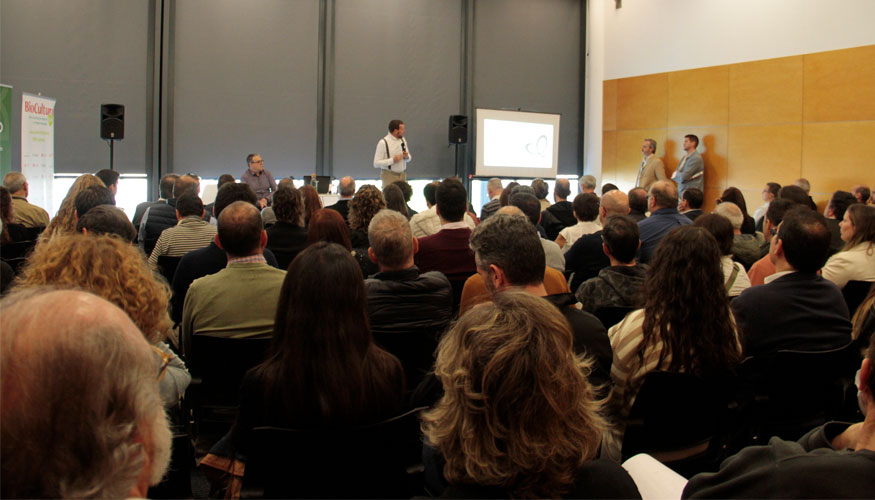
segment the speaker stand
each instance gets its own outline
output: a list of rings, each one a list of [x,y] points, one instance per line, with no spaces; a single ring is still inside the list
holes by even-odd
[[[455,177],[460,178],[459,175],[459,145],[458,143],[454,143],[452,144],[455,150],[455,162],[454,173]]]
[[[110,150],[110,170],[114,170],[114,143],[115,139],[110,138],[112,139],[107,139],[109,140]]]

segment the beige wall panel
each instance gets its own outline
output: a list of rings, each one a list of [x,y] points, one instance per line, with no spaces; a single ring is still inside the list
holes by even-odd
[[[789,124],[785,125],[746,126],[729,127],[729,155],[730,163],[727,181],[729,186],[760,191],[766,182],[777,182],[783,185],[790,183],[801,176],[802,150],[802,124]]]
[[[809,179],[812,189],[812,196],[817,200],[819,195],[829,196],[835,190],[849,190],[853,185],[862,183],[871,185],[875,176],[875,163],[872,156],[873,137],[875,139],[875,120],[865,122],[852,122],[805,124],[803,128],[803,148],[801,176]]]
[[[609,80],[603,82],[603,121],[602,130],[607,131],[616,130],[617,126],[617,80]]]
[[[729,65],[729,125],[744,124],[797,123],[802,120],[803,56],[789,57]]]
[[[705,190],[712,188],[721,192],[727,186],[728,164],[728,127],[694,127],[679,129],[669,129],[666,141],[666,165],[667,175],[671,176],[684,154],[682,147],[684,136],[688,134],[698,135],[700,142],[698,150],[702,154],[705,165]]]
[[[743,195],[746,203],[748,214],[752,216],[756,210],[758,208],[764,203],[762,200],[762,189],[740,189]]]
[[[853,120],[875,120],[875,63],[875,45],[804,55],[804,122],[846,121]]]
[[[602,150],[602,170],[601,179],[602,183],[607,182],[614,182],[616,171],[616,154],[617,132],[613,131],[603,131]]]
[[[704,193],[704,201],[702,209],[705,213],[709,213],[715,209],[716,203],[716,199],[720,197],[722,193],[723,189],[713,188],[706,186]]]
[[[668,74],[669,90],[668,127],[725,125],[728,121],[729,109],[729,66],[716,66],[692,70],[672,72]]]
[[[651,138],[657,141],[657,151],[656,155],[661,158],[663,157],[666,134],[666,129],[645,129],[647,130],[619,131],[617,135],[616,166],[618,175],[634,185],[642,159],[641,148],[644,138]],[[666,166],[666,176],[671,174]]]
[[[626,78],[617,80],[617,130],[623,130],[665,128],[667,123],[668,95],[668,74],[657,74],[638,77]]]

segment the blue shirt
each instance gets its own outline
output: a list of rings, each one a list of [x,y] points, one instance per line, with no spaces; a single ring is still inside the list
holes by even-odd
[[[693,223],[692,221],[684,215],[680,214],[676,208],[662,208],[651,213],[650,217],[642,220],[638,223],[640,232],[639,237],[642,243],[639,259],[639,263],[649,263],[661,239],[669,232],[675,228]]]

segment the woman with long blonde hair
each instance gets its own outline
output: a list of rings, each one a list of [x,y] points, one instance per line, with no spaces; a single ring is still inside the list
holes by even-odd
[[[59,234],[65,234],[74,233],[76,228],[76,221],[75,198],[82,191],[92,186],[97,186],[106,187],[102,181],[96,176],[89,174],[83,174],[76,179],[63,200],[57,213],[46,228],[41,238],[43,240],[49,239]]]

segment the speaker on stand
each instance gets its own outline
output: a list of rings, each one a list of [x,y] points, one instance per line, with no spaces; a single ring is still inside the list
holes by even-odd
[[[448,136],[448,140],[449,144],[455,147],[455,176],[459,178],[459,145],[467,143],[468,127],[468,117],[464,115],[452,115],[449,117]]]
[[[110,169],[114,171],[114,141],[124,139],[124,115],[125,109],[124,105],[118,104],[102,104],[100,110],[101,117],[100,120],[100,138],[109,141],[110,149]]]

